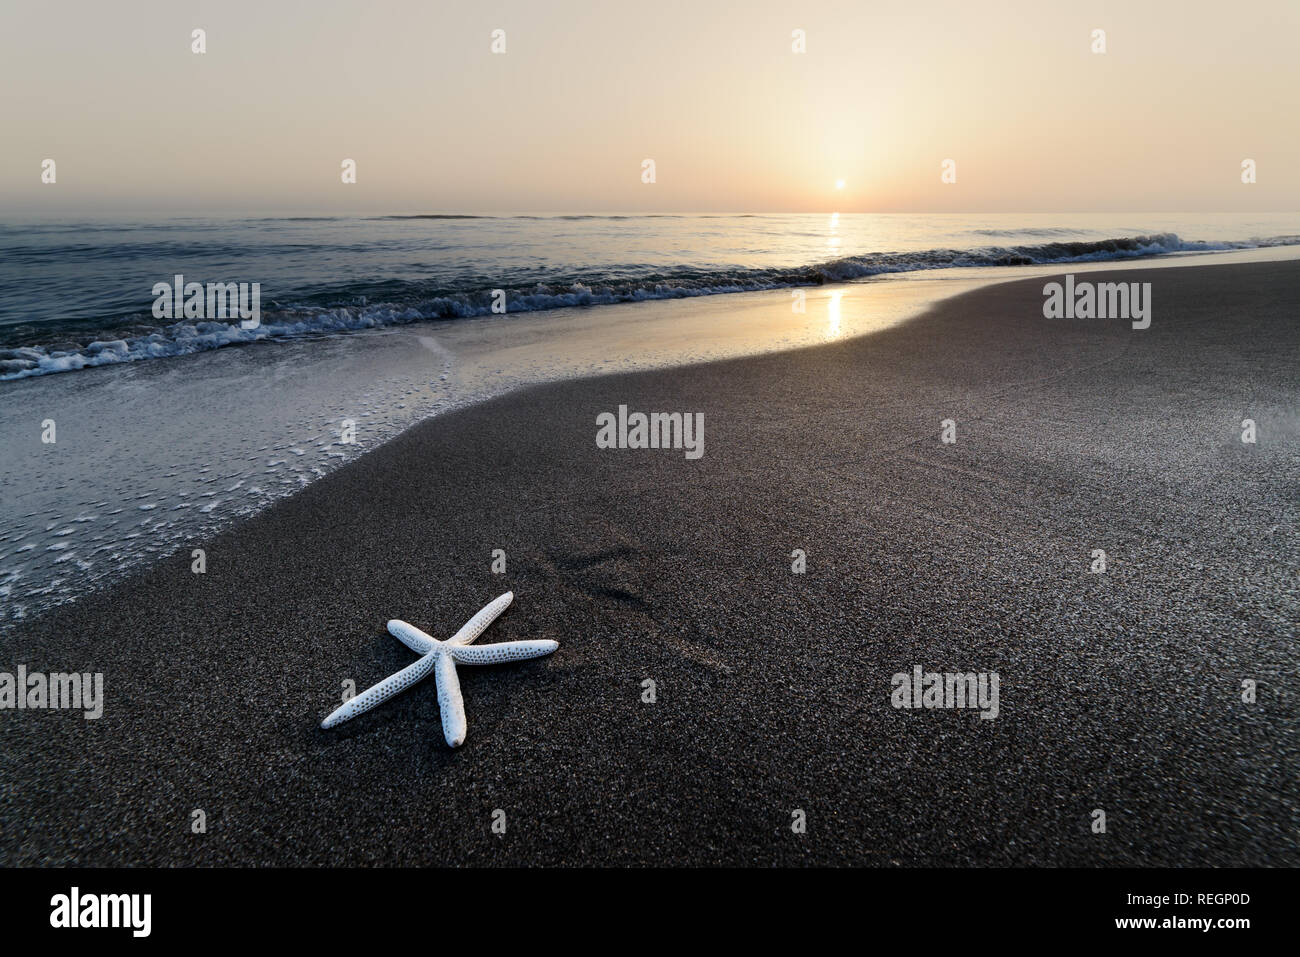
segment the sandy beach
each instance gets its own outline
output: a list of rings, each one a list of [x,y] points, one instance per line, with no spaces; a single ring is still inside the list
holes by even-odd
[[[34,670],[104,672],[104,717],[65,712],[6,714],[0,758],[0,860],[6,864],[153,865],[1300,865],[1295,782],[1300,765],[1300,715],[1293,690],[1298,612],[1300,262],[1115,270],[1115,280],[1152,282],[1153,321],[1145,331],[1120,320],[1044,319],[1042,277],[977,289],[876,333],[796,351],[533,387],[427,421],[207,542],[202,576],[185,547],[115,587],[22,624],[2,641],[4,661]],[[399,617],[443,638],[504,590],[517,598],[479,642],[550,638],[561,644],[550,658],[461,672],[470,733],[460,750],[445,746],[432,680],[335,730],[318,728],[351,679],[359,690],[415,660],[383,627]],[[619,409],[704,413],[704,454],[596,447],[596,416]],[[891,707],[891,676],[914,669],[998,674],[1000,714]],[[870,284],[845,287],[843,309],[869,302]],[[1106,551],[1107,571],[1090,573],[1094,549]],[[1257,423],[1257,442],[1240,441],[1245,418]],[[506,573],[492,573],[493,549],[506,551]],[[943,419],[955,423],[956,443],[939,441]],[[792,573],[793,550],[806,552],[806,573]],[[1245,679],[1258,683],[1255,703],[1242,702]],[[207,833],[191,832],[194,810],[204,811]],[[771,295],[772,309],[790,311],[785,290]],[[807,833],[791,832],[794,811],[805,813]],[[1095,810],[1105,810],[1106,833],[1092,832]]]

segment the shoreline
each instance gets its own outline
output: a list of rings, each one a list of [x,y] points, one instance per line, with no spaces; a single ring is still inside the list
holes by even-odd
[[[246,519],[422,422],[532,385],[632,371],[685,367],[711,361],[784,352],[868,334],[914,319],[956,294],[1027,277],[1060,275],[1053,265],[900,272],[868,281],[803,288],[802,312],[795,312],[791,289],[619,304],[617,309],[583,307],[403,326],[323,340],[221,349],[177,360],[149,361],[15,381],[5,391],[9,412],[0,439],[13,452],[0,469],[13,519],[0,542],[0,633],[93,589],[110,586],[179,545],[205,538]],[[1184,268],[1296,258],[1300,247],[1278,247],[1070,265],[1070,271]],[[57,420],[62,445],[45,446],[31,424]],[[344,441],[346,422],[355,423],[355,442]],[[148,394],[167,395],[166,403],[145,401]]]
[[[208,572],[193,576],[184,550],[1,638],[12,665],[105,672],[105,716],[30,715],[8,728],[10,783],[0,808],[0,858],[11,864],[650,863],[707,864],[1296,864],[1295,801],[1280,786],[1298,745],[1295,710],[1280,693],[1295,607],[1294,456],[1297,262],[1055,271],[1137,273],[1157,289],[1153,327],[1134,333],[1125,323],[1043,320],[1039,278],[980,286],[880,331],[809,349],[531,386],[423,422],[207,541]],[[550,659],[463,674],[470,737],[457,752],[441,744],[433,685],[418,687],[333,733],[316,728],[346,678],[362,688],[414,660],[382,627],[395,616],[442,636],[507,587],[517,602],[481,641],[556,638],[561,647]],[[703,458],[595,448],[595,414],[618,408],[702,410],[709,425]],[[1000,717],[890,709],[890,676],[915,666],[1002,674]],[[1269,708],[1238,707],[1237,683],[1255,674]],[[1268,438],[1245,450],[1233,430],[1248,411]],[[1106,806],[1114,827],[1103,840],[1088,831],[1088,814]],[[1088,575],[1088,553],[1110,543],[1111,572]],[[807,841],[788,833],[791,808],[808,810]],[[505,842],[488,829],[496,807],[514,822]],[[788,553],[806,542],[808,572],[792,576]],[[194,807],[214,822],[200,839],[185,824]],[[958,443],[939,445],[939,421],[957,421]],[[507,574],[491,573],[493,548],[507,551]],[[640,702],[645,678],[658,680],[657,703]]]

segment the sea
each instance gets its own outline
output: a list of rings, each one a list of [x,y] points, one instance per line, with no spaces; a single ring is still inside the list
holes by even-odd
[[[701,345],[721,297],[907,281],[1012,278],[1033,267],[1144,261],[1300,246],[1300,214],[530,214],[335,216],[219,216],[142,219],[4,219],[0,229],[0,630],[118,579],[143,564],[188,548],[231,521],[253,514],[424,419],[530,383],[717,357]],[[159,289],[178,283],[256,283],[261,299],[257,326],[228,317],[187,316],[161,308]],[[678,314],[698,317],[670,336],[657,326],[652,350],[637,333],[662,314],[644,306],[679,299]]]

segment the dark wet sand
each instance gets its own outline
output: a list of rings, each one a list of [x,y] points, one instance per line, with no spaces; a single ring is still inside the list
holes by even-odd
[[[1300,263],[1270,263],[1116,272],[1114,280],[1153,282],[1154,319],[1146,332],[1119,320],[1043,320],[1040,279],[964,294],[915,321],[861,339],[793,353],[529,389],[425,424],[206,544],[208,574],[191,574],[189,550],[0,640],[1,669],[104,671],[107,709],[98,722],[67,712],[0,712],[0,861],[10,864],[1083,864],[1298,864],[1297,505],[1300,500]],[[554,637],[561,647],[548,659],[461,672],[470,728],[465,746],[453,752],[444,745],[432,679],[333,732],[318,729],[350,677],[360,689],[415,660],[383,627],[398,616],[445,638],[486,601],[511,588],[517,601],[480,642]],[[928,670],[998,672],[1001,715],[990,722],[969,711],[903,711],[890,707],[890,677],[919,663]],[[705,413],[705,454],[596,449],[594,417],[617,408]],[[1105,575],[1088,574],[1093,548],[1111,556]],[[492,549],[508,552],[508,574],[491,574]],[[957,445],[939,443],[944,418],[957,421]],[[1245,417],[1258,422],[1258,444],[1239,441]],[[792,549],[807,550],[807,574],[791,574]],[[1257,703],[1241,702],[1244,678],[1259,682]],[[794,808],[807,812],[807,834],[789,830]],[[194,808],[206,812],[207,834],[190,833]],[[1095,808],[1107,812],[1107,834],[1089,830]],[[641,703],[643,679],[657,682],[657,703]],[[506,811],[506,835],[490,830],[496,808]]]

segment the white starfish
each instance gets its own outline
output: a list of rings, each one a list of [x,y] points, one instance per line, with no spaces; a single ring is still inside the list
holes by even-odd
[[[422,657],[414,663],[350,699],[324,719],[320,727],[328,729],[366,712],[413,685],[434,671],[445,738],[450,747],[458,747],[466,739],[467,723],[455,664],[484,665],[539,657],[554,652],[558,647],[558,642],[551,640],[514,641],[476,647],[469,647],[512,602],[514,593],[508,591],[485,606],[451,638],[445,641],[435,639],[403,620],[390,620],[387,625],[389,632]]]

